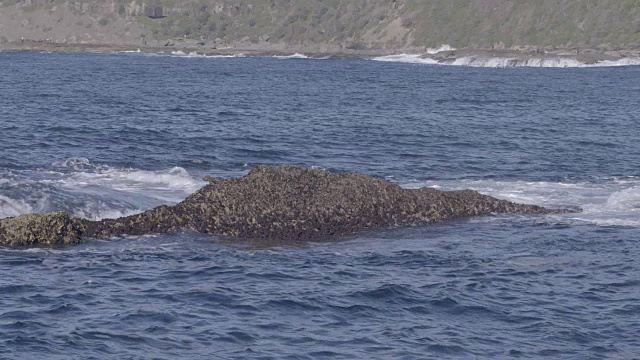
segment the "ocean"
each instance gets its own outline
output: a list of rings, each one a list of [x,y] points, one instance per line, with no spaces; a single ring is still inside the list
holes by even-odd
[[[455,220],[432,226],[367,232],[326,241],[283,245],[227,239],[191,233],[100,240],[65,248],[0,248],[0,359],[121,359],[329,359],[497,359],[501,358],[632,359],[640,355],[640,137],[640,66],[585,68],[491,68],[345,59],[170,56],[138,53],[86,54],[0,53],[0,219],[33,212],[63,211],[94,220],[133,214],[164,204],[175,204],[204,185],[203,176],[238,177],[260,164],[306,166],[336,172],[361,172],[412,188],[428,186],[444,190],[471,189],[503,199],[546,206],[580,208],[582,213],[542,216],[504,215]]]

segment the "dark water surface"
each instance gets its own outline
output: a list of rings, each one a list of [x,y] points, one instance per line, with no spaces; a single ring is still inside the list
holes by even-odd
[[[504,199],[550,206],[580,206],[582,214],[539,216],[497,216],[456,221],[436,226],[365,233],[327,243],[277,244],[246,243],[189,233],[98,241],[63,249],[0,249],[0,358],[235,358],[239,359],[394,358],[508,358],[633,359],[640,354],[640,141],[640,67],[581,69],[490,69],[387,63],[351,59],[194,58],[132,54],[101,55],[0,53],[0,218],[61,209],[91,219],[120,216],[179,201],[203,185],[202,175],[241,176],[256,164],[295,164],[337,171],[357,171],[392,180],[406,187],[469,188]]]

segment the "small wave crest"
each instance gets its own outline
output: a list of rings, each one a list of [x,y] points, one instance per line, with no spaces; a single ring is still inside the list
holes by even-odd
[[[383,285],[372,289],[364,290],[360,290],[352,294],[351,296],[356,299],[376,302],[380,301],[386,303],[392,303],[411,304],[419,302],[419,294],[408,285],[392,284],[385,284]]]
[[[64,168],[77,171],[82,171],[95,168],[93,164],[91,164],[90,160],[86,158],[82,157],[73,157],[61,161],[57,161],[51,164],[53,167],[60,168]]]

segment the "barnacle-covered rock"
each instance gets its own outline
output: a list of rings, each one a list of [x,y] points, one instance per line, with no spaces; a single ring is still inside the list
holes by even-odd
[[[210,234],[256,239],[301,240],[349,234],[371,229],[432,224],[454,218],[504,213],[539,214],[566,212],[566,210],[551,210],[539,206],[518,204],[484,195],[470,190],[445,192],[430,188],[406,189],[387,181],[356,173],[336,173],[291,166],[258,166],[242,178],[223,179],[207,178],[210,183],[175,206],[161,206],[139,214],[121,218],[96,221],[72,219],[65,213],[30,215],[0,221],[0,243],[9,245],[60,244],[76,243],[81,238],[105,238],[129,235],[162,234],[184,229]]]

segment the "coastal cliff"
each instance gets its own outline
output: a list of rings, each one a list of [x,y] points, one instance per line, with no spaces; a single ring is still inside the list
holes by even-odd
[[[553,210],[533,205],[524,205],[496,199],[473,191],[440,191],[430,188],[404,189],[393,183],[356,173],[333,174],[329,172],[290,166],[273,167],[260,165],[244,177],[224,180],[208,178],[209,184],[175,206],[161,206],[139,214],[121,218],[96,221],[74,218],[65,213],[35,214],[0,220],[0,245],[25,246],[74,244],[90,238],[109,238],[127,235],[163,234],[184,230],[216,235],[253,239],[296,241],[345,235],[365,230],[406,226],[429,225],[450,219],[501,213],[541,214],[568,212],[564,210]]]

